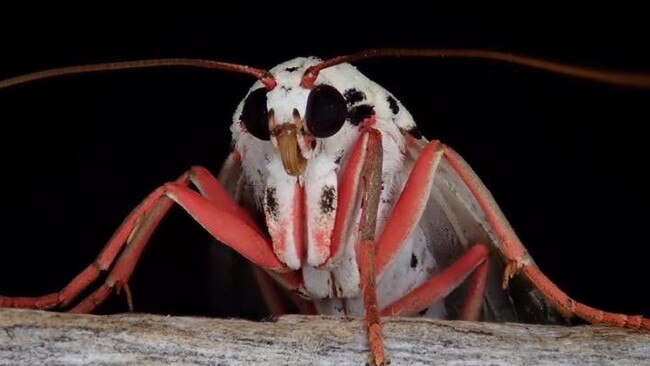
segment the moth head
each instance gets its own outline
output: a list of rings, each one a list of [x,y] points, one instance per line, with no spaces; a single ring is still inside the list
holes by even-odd
[[[344,150],[344,144],[351,144],[359,129],[351,123],[351,106],[345,95],[345,84],[351,80],[347,74],[356,69],[349,65],[340,65],[324,71],[315,86],[306,87],[301,85],[302,76],[309,67],[321,61],[316,58],[298,58],[279,65],[270,71],[278,84],[269,89],[259,82],[254,85],[241,103],[234,116],[233,132],[235,141],[247,141],[247,145],[258,144],[272,145],[282,162],[285,172],[292,176],[299,177],[304,174],[310,162],[322,153],[336,154],[336,150]]]

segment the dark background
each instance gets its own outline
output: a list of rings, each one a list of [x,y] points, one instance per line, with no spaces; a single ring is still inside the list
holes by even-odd
[[[486,184],[541,268],[562,288],[578,300],[611,311],[650,314],[647,267],[650,256],[647,233],[648,211],[647,145],[644,125],[649,121],[650,91],[599,84],[493,62],[458,60],[390,59],[358,62],[360,70],[392,92],[409,109],[427,138],[444,140],[466,158]],[[216,172],[229,150],[231,115],[253,81],[247,76],[199,70],[167,69],[108,73],[50,80],[0,91],[0,167],[3,171],[0,227],[0,295],[36,295],[58,290],[91,262],[126,214],[155,187],[176,177],[192,164],[201,164]],[[268,68],[295,56],[313,55],[328,57],[374,47],[467,47],[496,49],[591,66],[650,72],[650,57],[644,53],[650,26],[634,9],[595,16],[547,14],[535,11],[506,16],[442,17],[433,9],[406,5],[381,9],[350,9],[327,3],[313,9],[295,4],[279,12],[250,5],[223,9],[198,18],[177,12],[169,16],[147,14],[94,12],[64,17],[46,12],[38,15],[7,11],[0,29],[0,79],[44,68],[99,62],[162,57],[195,57],[221,60]],[[154,238],[131,281],[136,310],[160,313],[260,317],[256,306],[239,303],[260,301],[248,293],[257,290],[234,280],[250,274],[220,268],[228,277],[216,285],[206,261],[210,236],[176,208]],[[125,311],[125,300],[116,297],[102,312]]]

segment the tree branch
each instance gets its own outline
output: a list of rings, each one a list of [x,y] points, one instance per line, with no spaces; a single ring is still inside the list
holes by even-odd
[[[274,322],[159,316],[140,314],[113,315],[109,316],[77,315],[26,310],[0,309],[0,364],[24,365],[43,364],[135,364],[248,365],[252,364],[293,365],[317,364],[346,365],[364,365],[368,359],[366,339],[362,319],[338,319],[327,317],[285,316]],[[393,318],[384,320],[388,351],[393,365],[434,364],[473,365],[479,364],[520,365],[600,364],[631,365],[650,364],[650,334],[617,328],[588,326],[573,327],[463,322],[420,319]]]

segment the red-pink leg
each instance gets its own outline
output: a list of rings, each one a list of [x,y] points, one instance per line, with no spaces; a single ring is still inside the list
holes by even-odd
[[[375,244],[374,239],[376,228],[376,223],[381,191],[382,168],[383,152],[380,132],[369,128],[362,138],[361,142],[366,142],[363,158],[359,158],[363,164],[360,178],[361,220],[359,224],[359,242],[356,247],[357,259],[359,267],[367,327],[367,334],[371,351],[372,362],[376,365],[384,365],[389,363],[385,350],[378,307],[375,268]]]
[[[424,148],[416,161],[405,186],[388,219],[384,229],[377,242],[376,270],[379,279],[393,261],[420,220],[430,194],[435,172],[442,155],[442,149],[439,142],[435,141],[430,143]]]
[[[145,216],[160,199],[162,190],[159,188],[146,197],[126,218],[112,237],[104,247],[94,262],[92,263],[78,275],[60,292],[32,298],[26,297],[0,297],[0,306],[5,307],[23,307],[43,309],[51,308],[60,305],[65,306],[75,299],[87,286],[96,280],[101,272],[109,268],[117,255],[130,241],[133,232],[137,229]],[[176,182],[187,184],[188,180],[187,174],[183,174]]]
[[[478,318],[485,288],[489,250],[486,245],[478,244],[469,249],[464,255],[443,271],[436,275],[420,286],[407,293],[404,297],[383,309],[380,313],[385,316],[406,316],[415,314],[425,309],[448,295],[460,285],[470,274],[474,274],[467,295],[467,299],[461,317],[466,320],[473,320]]]
[[[211,191],[219,196],[220,200],[214,202],[185,186],[175,183],[169,183],[163,186],[163,194],[180,205],[202,226],[218,240],[224,243],[258,266],[279,273],[288,272],[287,268],[276,258],[266,237],[262,235],[260,229],[253,229],[248,225],[253,219],[241,219],[241,215],[248,215],[236,205],[223,188],[211,187]],[[139,245],[127,247],[114,266],[103,285],[76,306],[71,312],[90,312],[110,294],[110,288],[119,288],[128,281],[147,241],[159,220],[153,220],[154,222],[141,232],[143,240],[138,240]],[[287,282],[291,282],[291,286],[301,286],[294,274],[288,274],[283,279]],[[208,181],[202,180],[204,186]],[[219,184],[214,180],[213,184]],[[227,200],[232,202],[222,202]]]
[[[121,281],[117,281],[111,276],[115,270],[113,269],[105,281],[93,292],[68,311],[74,313],[87,313],[91,312],[108,298],[113,291],[119,292],[122,287],[127,287],[130,276],[139,260],[150,238],[158,225],[172,206],[173,202],[164,195],[160,195],[155,204],[147,213],[142,213],[135,226],[124,243],[125,247],[121,254],[117,257],[118,263],[115,267],[126,268],[122,272],[130,273],[123,277]],[[184,174],[176,181],[180,184],[188,184],[191,180],[193,168],[190,172]],[[118,253],[117,251],[112,251],[110,256],[101,260],[107,263],[106,268],[109,268],[115,260]],[[74,298],[68,298],[61,306],[67,306]],[[83,287],[85,288],[90,283],[86,283]]]
[[[126,284],[149,238],[160,221],[173,203],[164,196],[174,196],[173,199],[192,208],[183,207],[191,214],[202,219],[202,224],[216,237],[255,263],[271,270],[286,272],[285,267],[275,258],[265,237],[246,212],[238,206],[216,180],[204,168],[194,167],[175,182],[159,188],[147,197],[127,218],[93,263],[60,292],[36,298],[14,298],[0,297],[0,306],[49,308],[61,304],[66,305],[98,277],[100,272],[108,268],[126,243],[126,247],[103,285],[70,311],[79,312],[91,311],[111,293],[113,288],[120,289],[122,285]],[[186,187],[190,180],[210,199],[199,195]],[[284,279],[288,284],[298,286],[301,280],[293,275],[287,275]],[[229,222],[228,230],[219,227],[219,222]],[[212,215],[213,222],[206,222],[206,215]],[[240,239],[231,232],[241,234]]]
[[[602,324],[639,329],[650,330],[650,320],[641,316],[632,316],[607,312],[587,306],[572,299],[560,289],[534,265],[525,248],[503,215],[489,192],[466,162],[449,147],[444,146],[444,156],[455,170],[470,190],[472,194],[484,212],[487,220],[496,234],[501,253],[509,260],[504,276],[503,287],[507,287],[509,279],[519,272],[523,273],[526,278],[562,313],[567,317],[576,316],[595,324]]]
[[[385,349],[381,324],[380,313],[378,305],[375,270],[375,243],[370,240],[363,240],[357,246],[357,261],[359,265],[360,277],[364,302],[365,315],[367,328],[367,335],[369,343],[373,365],[384,365],[388,363],[388,360]]]
[[[358,201],[362,194],[363,180],[363,173],[368,156],[372,153],[369,149],[375,143],[370,141],[378,138],[375,132],[372,136],[368,130],[360,135],[351,153],[350,158],[343,171],[341,181],[338,188],[337,208],[334,226],[332,233],[330,252],[330,256],[326,265],[337,260],[343,254],[346,242],[353,227],[355,212],[358,208]]]
[[[430,194],[436,169],[443,154],[442,145],[437,141],[432,141],[425,146],[420,153],[415,163],[405,187],[398,200],[377,243],[377,270],[378,278],[388,268],[420,220]],[[383,311],[382,314],[388,314],[392,311],[415,313],[429,306],[434,302],[444,297],[458,286],[469,275],[475,270],[469,289],[465,306],[460,316],[464,319],[476,319],[480,317],[481,306],[487,278],[487,262],[484,257],[476,256],[479,250],[487,252],[485,247],[481,245],[474,248],[449,268],[409,294],[404,298]]]
[[[377,301],[375,267],[375,250],[374,235],[376,228],[377,213],[381,190],[382,156],[381,133],[369,127],[364,130],[354,146],[339,185],[336,215],[331,239],[330,256],[324,267],[337,260],[343,254],[344,244],[351,230],[359,230],[359,241],[356,247],[357,260],[360,273],[360,278],[364,301],[368,339],[371,351],[372,362],[376,365],[384,364],[388,361],[386,356]],[[352,224],[353,212],[361,206],[361,221],[358,228],[354,228]]]
[[[469,287],[467,292],[464,306],[460,316],[460,320],[477,321],[481,319],[481,314],[482,306],[485,295],[488,276],[489,265],[489,261],[486,254],[486,259],[475,269],[470,281]]]

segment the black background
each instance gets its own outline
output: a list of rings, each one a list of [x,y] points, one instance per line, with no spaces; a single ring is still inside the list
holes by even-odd
[[[360,70],[392,92],[410,110],[426,137],[443,140],[461,153],[481,177],[542,269],[561,287],[578,300],[612,311],[650,315],[647,267],[649,256],[647,229],[649,199],[645,124],[649,121],[650,91],[604,85],[491,62],[460,60],[388,59],[357,63]],[[253,81],[247,76],[199,70],[168,69],[109,73],[50,80],[0,91],[0,168],[3,172],[0,222],[0,295],[35,295],[58,290],[91,261],[127,213],[156,186],[173,179],[194,163],[216,172],[229,150],[229,127],[233,111]],[[295,56],[313,55],[328,57],[374,47],[466,47],[498,49],[584,65],[649,72],[650,58],[643,51],[650,26],[632,9],[619,13],[609,11],[601,16],[550,15],[535,11],[505,16],[441,17],[436,10],[417,6],[351,9],[325,2],[313,9],[297,3],[277,11],[248,4],[206,12],[206,16],[137,14],[125,10],[112,14],[96,11],[65,17],[48,13],[38,15],[7,11],[1,30],[0,79],[50,67],[109,61],[165,57],[197,57],[242,63],[266,69]],[[131,282],[137,310],[161,313],[259,317],[257,313],[238,301],[258,301],[239,296],[256,290],[225,277],[216,297],[207,267],[208,235],[176,208],[154,238]],[[125,311],[124,299],[116,298],[103,312]],[[214,307],[214,297],[229,304]],[[231,271],[233,278],[248,275]]]

